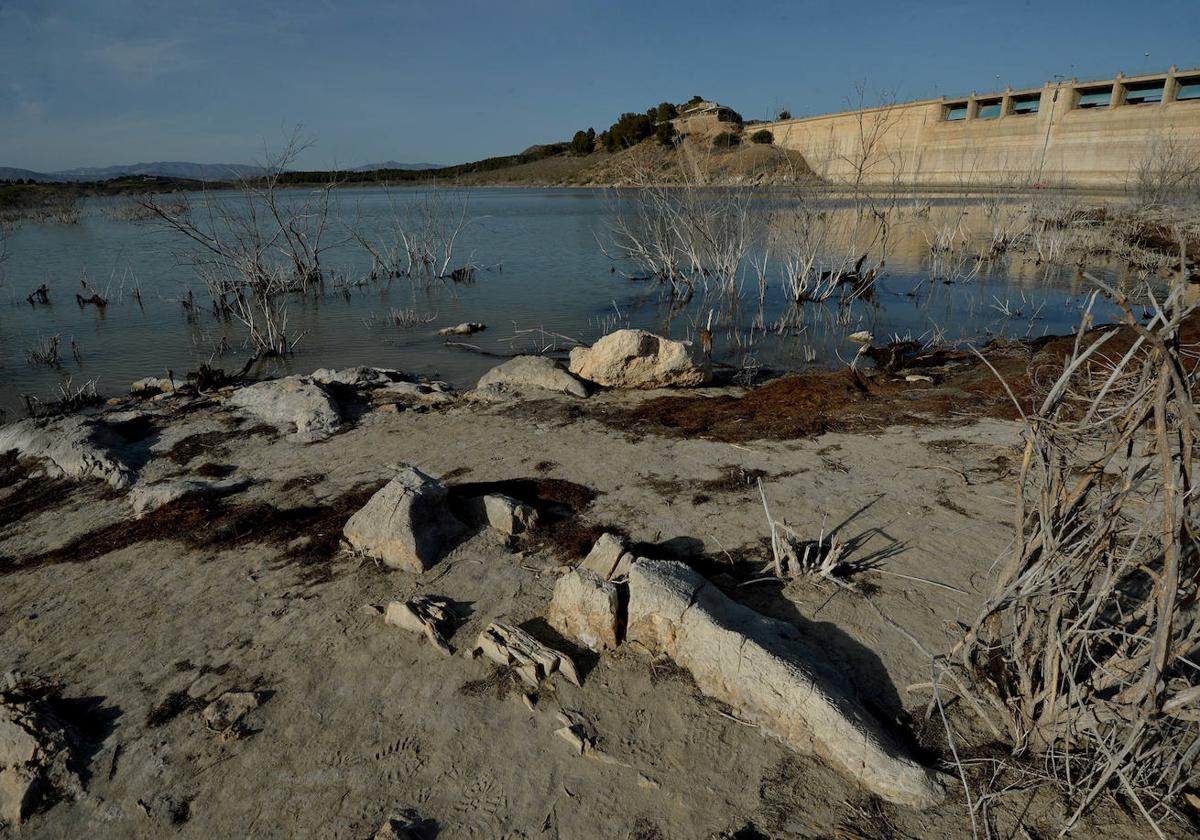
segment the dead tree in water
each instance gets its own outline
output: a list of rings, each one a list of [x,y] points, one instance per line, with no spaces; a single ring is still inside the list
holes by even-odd
[[[750,250],[759,236],[760,215],[752,209],[752,189],[744,186],[725,186],[712,183],[705,156],[684,142],[677,146],[677,169],[670,183],[664,183],[661,174],[634,165],[624,177],[625,185],[613,193],[614,212],[605,252],[610,258],[628,260],[657,281],[669,285],[672,297],[688,301],[698,288],[732,296],[740,296],[740,284]]]
[[[1184,794],[1200,786],[1200,590],[1200,507],[1195,486],[1200,424],[1194,402],[1197,377],[1196,350],[1181,343],[1181,328],[1194,309],[1186,305],[1179,285],[1160,303],[1147,291],[1152,320],[1143,327],[1122,291],[1106,290],[1126,311],[1123,326],[1089,333],[1090,309],[1063,370],[1035,411],[1025,415],[1025,445],[1017,497],[1015,545],[984,608],[950,658],[946,689],[969,698],[981,717],[1017,758],[1038,759],[1046,777],[1072,804],[1064,832],[1106,791],[1125,800],[1162,836],[1158,824],[1173,815]]]
[[[281,181],[282,175],[308,145],[295,131],[281,154],[266,153],[261,177],[241,178],[234,198],[206,194],[202,203],[195,208],[188,198],[167,205],[151,194],[139,201],[168,230],[181,235],[197,246],[187,258],[207,285],[217,312],[234,317],[246,327],[253,357],[288,354],[298,339],[287,334],[287,296],[321,286],[324,277],[320,256],[329,245],[323,241],[327,229],[333,181],[308,194],[287,193]]]
[[[391,279],[405,277],[417,280],[450,280],[454,282],[472,282],[477,267],[470,261],[454,269],[450,269],[460,237],[469,223],[470,193],[455,187],[430,189],[414,194],[403,191],[398,199],[385,184],[381,188],[388,203],[388,211],[381,234],[371,236],[360,222],[349,227],[350,235],[373,257],[372,279]]]

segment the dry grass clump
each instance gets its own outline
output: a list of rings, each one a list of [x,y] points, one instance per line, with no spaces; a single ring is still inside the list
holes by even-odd
[[[1194,483],[1200,418],[1196,414],[1197,354],[1180,342],[1181,325],[1192,309],[1184,305],[1184,289],[1177,287],[1161,305],[1151,296],[1152,320],[1142,327],[1123,293],[1107,290],[1126,309],[1125,328],[1137,334],[1131,343],[1108,341],[1120,333],[1116,328],[1097,334],[1080,329],[1070,358],[1036,410],[1025,415],[1025,444],[1017,500],[1015,545],[985,606],[949,659],[945,688],[966,697],[990,730],[1010,749],[1014,773],[1056,787],[1072,808],[1062,830],[1067,831],[1104,793],[1139,813],[1161,837],[1160,822],[1181,814],[1180,804],[1200,787],[1200,524]],[[976,806],[996,795],[993,789],[975,799]]]
[[[59,367],[61,363],[61,335],[56,333],[40,340],[27,350],[27,359],[31,365],[44,365],[52,367]]]

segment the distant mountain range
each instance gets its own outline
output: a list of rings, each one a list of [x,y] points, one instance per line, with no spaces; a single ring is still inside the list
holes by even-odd
[[[163,177],[202,181],[217,181],[256,176],[263,172],[262,167],[242,164],[204,164],[188,162],[153,162],[120,166],[98,167],[83,167],[52,172],[40,172],[12,167],[0,167],[0,181],[30,180],[40,182],[104,181],[116,178],[134,176]],[[353,172],[367,172],[385,169],[421,170],[441,168],[439,164],[386,162],[369,164],[347,170]]]

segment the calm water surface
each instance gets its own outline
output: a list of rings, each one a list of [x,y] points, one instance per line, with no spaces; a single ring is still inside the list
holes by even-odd
[[[563,335],[589,342],[619,326],[643,327],[677,338],[691,338],[713,311],[717,361],[775,371],[844,364],[857,348],[845,336],[863,328],[879,336],[980,340],[998,334],[1021,336],[1071,332],[1089,286],[1074,270],[1041,268],[1016,258],[991,265],[968,282],[929,285],[929,241],[917,224],[897,237],[875,295],[839,313],[837,306],[811,304],[785,329],[772,329],[789,307],[777,277],[771,281],[760,318],[755,280],[747,276],[740,304],[698,295],[686,307],[674,309],[658,284],[628,279],[637,268],[613,263],[601,249],[614,216],[614,197],[598,190],[478,189],[469,196],[469,221],[460,238],[453,266],[471,260],[482,267],[471,284],[395,280],[362,284],[292,299],[289,308],[289,336],[303,334],[292,357],[257,372],[307,372],[319,367],[385,366],[468,386],[499,359],[447,345],[435,330],[464,321],[484,322],[489,329],[463,341],[494,354],[569,349]],[[9,238],[9,259],[0,266],[0,406],[11,420],[23,415],[23,393],[53,399],[64,380],[77,384],[93,379],[102,395],[125,393],[131,380],[172,370],[179,375],[218,354],[216,365],[236,370],[248,354],[240,325],[226,323],[205,312],[190,320],[180,304],[190,288],[205,305],[208,297],[177,238],[152,225],[122,218],[128,198],[88,200],[79,224],[22,223]],[[381,235],[398,198],[373,189],[345,189],[336,193],[336,213],[325,241],[341,243],[324,254],[322,263],[339,277],[357,281],[370,273],[371,258],[346,232],[349,225]],[[31,364],[28,350],[57,333],[63,346],[61,367]],[[111,302],[105,309],[78,306],[74,297],[83,276]],[[388,317],[393,309],[410,309],[429,322],[407,327],[395,326]],[[50,305],[31,306],[25,296],[44,282],[49,287]],[[1103,303],[1097,310],[1102,321],[1117,314]]]

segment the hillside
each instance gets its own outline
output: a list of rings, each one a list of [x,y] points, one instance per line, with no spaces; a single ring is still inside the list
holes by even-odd
[[[563,154],[492,170],[460,174],[452,181],[469,185],[596,186],[619,186],[639,182],[675,183],[687,181],[698,181],[725,184],[763,184],[778,185],[805,182],[815,177],[801,155],[770,145],[744,145],[722,150],[713,149],[710,144],[685,140],[675,146],[664,146],[648,139],[631,148],[613,153],[599,151],[583,156]]]

